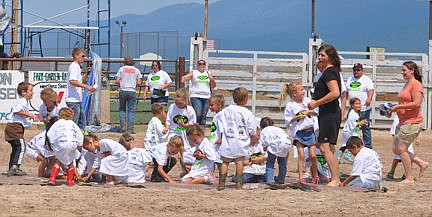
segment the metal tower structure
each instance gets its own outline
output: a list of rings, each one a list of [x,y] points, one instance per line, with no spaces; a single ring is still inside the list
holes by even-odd
[[[10,40],[6,42],[3,35],[4,46],[10,45],[10,55],[16,53],[20,53],[23,55],[29,55],[36,54],[43,56],[43,38],[44,33],[54,30],[60,30],[83,39],[83,47],[88,53],[91,50],[96,50],[96,52],[102,53],[109,58],[111,53],[110,51],[111,39],[110,35],[111,31],[110,27],[111,13],[111,0],[97,0],[97,9],[95,10],[96,14],[96,22],[97,26],[91,26],[92,23],[91,18],[91,2],[96,0],[85,0],[86,5],[48,18],[24,10],[24,0],[10,0],[12,5],[7,3],[8,0],[2,0],[2,5],[6,10],[6,7],[10,8],[12,21],[9,31],[11,34],[7,38]],[[86,9],[86,16],[87,20],[86,27],[66,26],[54,20],[56,18],[78,10],[82,10]],[[24,24],[24,14],[29,14],[37,17],[41,19],[40,21],[27,25]],[[36,25],[44,21],[47,21],[55,24],[50,26]],[[96,34],[91,34],[91,30],[95,30]]]

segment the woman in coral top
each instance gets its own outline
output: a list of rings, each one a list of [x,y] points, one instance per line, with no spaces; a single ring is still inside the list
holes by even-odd
[[[422,76],[419,71],[417,64],[412,61],[407,61],[402,64],[401,73],[406,83],[403,88],[397,96],[399,104],[391,108],[391,112],[397,112],[398,117],[400,120],[399,124],[396,129],[393,145],[393,152],[398,155],[400,155],[403,165],[405,171],[406,179],[401,182],[405,184],[414,183],[414,180],[412,176],[411,165],[411,161],[413,161],[420,166],[419,178],[421,177],[428,166],[428,163],[409,153],[408,150],[409,145],[415,141],[423,126],[423,118],[421,110],[423,95]]]

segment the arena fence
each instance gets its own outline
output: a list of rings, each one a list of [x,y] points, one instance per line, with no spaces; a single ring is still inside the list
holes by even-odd
[[[267,116],[272,117],[279,126],[284,126],[284,118],[283,114],[285,101],[280,108],[279,97],[284,83],[295,81],[301,82],[307,91],[309,97],[309,91],[313,84],[315,74],[308,68],[312,54],[304,53],[247,51],[231,50],[206,50],[203,57],[208,63],[208,68],[216,76],[217,86],[217,92],[225,96],[226,104],[232,104],[231,91],[235,88],[241,86],[247,88],[250,92],[251,97],[247,104],[258,119]],[[431,98],[432,94],[431,85],[431,75],[428,62],[428,56],[423,53],[382,53],[364,52],[338,51],[342,58],[342,72],[345,82],[352,74],[352,67],[354,63],[360,63],[364,65],[365,74],[371,78],[375,85],[375,92],[372,103],[373,108],[383,102],[396,102],[398,93],[402,88],[405,82],[400,74],[400,69],[403,62],[409,60],[416,61],[423,75],[424,95],[422,109],[426,128],[431,128]],[[371,112],[371,128],[386,129],[390,128],[393,118],[382,117],[374,108]],[[192,58],[190,63],[195,62]]]

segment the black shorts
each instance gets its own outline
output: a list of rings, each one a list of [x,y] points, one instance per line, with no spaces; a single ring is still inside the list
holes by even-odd
[[[340,108],[338,108],[333,111],[329,112],[325,111],[321,112],[320,110],[318,117],[319,128],[318,143],[329,143],[333,145],[337,144],[338,135],[341,122],[341,112]]]

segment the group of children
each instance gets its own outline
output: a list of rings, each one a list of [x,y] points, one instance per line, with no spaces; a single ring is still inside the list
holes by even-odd
[[[176,91],[173,104],[169,106],[167,114],[164,106],[156,103],[152,105],[153,117],[148,126],[144,141],[144,148],[136,148],[132,145],[134,138],[127,132],[120,137],[119,142],[109,139],[101,139],[94,133],[82,132],[72,120],[73,112],[70,108],[57,108],[56,95],[52,89],[44,89],[41,93],[43,104],[40,109],[40,117],[46,124],[46,129],[27,143],[27,155],[33,159],[41,162],[37,172],[39,176],[50,177],[47,184],[55,184],[59,175],[66,175],[67,185],[73,185],[75,180],[83,182],[92,181],[103,182],[109,185],[122,182],[143,183],[148,179],[153,182],[175,182],[173,178],[168,174],[178,161],[182,169],[181,182],[185,183],[217,185],[218,190],[224,190],[230,162],[235,164],[235,175],[233,179],[237,188],[242,188],[243,182],[263,182],[284,184],[287,170],[287,160],[291,144],[296,147],[298,155],[299,182],[304,183],[308,181],[304,173],[305,165],[309,165],[312,176],[311,182],[317,184],[330,178],[325,160],[316,148],[318,127],[318,109],[308,110],[309,98],[305,97],[305,92],[301,83],[291,83],[284,86],[282,93],[282,101],[288,94],[291,99],[286,105],[285,118],[289,133],[275,126],[271,117],[264,117],[258,123],[253,113],[246,108],[248,97],[248,90],[242,87],[235,88],[232,94],[235,105],[230,105],[224,108],[224,97],[220,95],[212,96],[209,100],[209,106],[214,115],[209,138],[205,137],[204,129],[197,125],[195,111],[189,104],[189,95],[183,87]],[[23,139],[24,129],[32,124],[28,119],[35,119],[29,111],[28,100],[32,98],[33,93],[32,84],[24,82],[18,85],[18,92],[22,98],[14,106],[12,119],[5,128],[5,137],[12,147],[11,159],[9,165],[8,175],[26,175],[20,168],[25,146]],[[357,130],[364,122],[358,120],[359,100],[353,99],[347,121],[343,131],[343,145],[355,155],[361,152],[362,142],[354,139],[359,137]],[[214,177],[215,165],[219,172],[219,181]],[[382,173],[374,170],[373,182]],[[276,160],[279,167],[276,177],[274,172]],[[154,166],[150,175],[149,167]],[[366,186],[376,186],[374,183]]]

